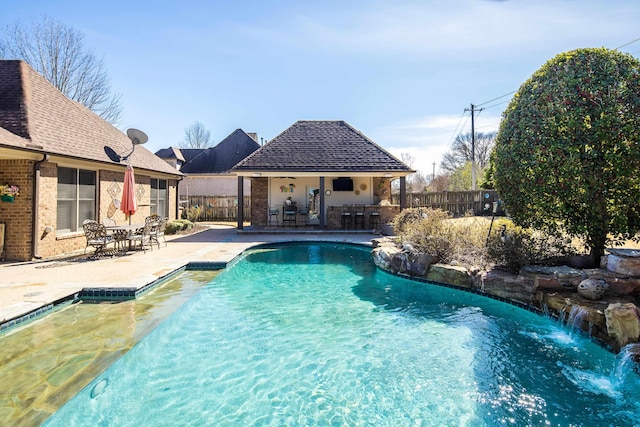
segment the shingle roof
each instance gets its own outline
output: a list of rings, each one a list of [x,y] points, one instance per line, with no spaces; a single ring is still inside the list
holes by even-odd
[[[184,149],[176,149],[179,150],[184,159],[184,163],[186,163],[191,161],[196,157],[200,155],[205,149],[196,149],[188,148],[186,149],[182,148]]]
[[[359,131],[343,121],[298,121],[233,168],[235,172],[250,171],[358,172],[413,172],[412,169],[369,139]]]
[[[232,167],[260,148],[259,144],[242,130],[237,129],[215,146],[204,150],[198,155],[183,165],[181,171],[186,174],[213,173],[228,173]]]
[[[181,152],[179,148],[174,147],[171,147],[162,149],[159,150],[154,154],[163,159],[175,159],[184,163],[185,159]]]
[[[23,61],[13,60],[0,60],[0,127],[5,129],[0,133],[0,146],[15,148],[118,165],[120,160],[113,158],[114,153],[124,155],[131,151],[131,140],[122,132],[82,105],[69,99]],[[131,157],[133,167],[177,175],[182,175],[161,159],[142,146],[138,146]]]

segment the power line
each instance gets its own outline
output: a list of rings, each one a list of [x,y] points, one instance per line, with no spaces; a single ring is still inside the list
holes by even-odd
[[[456,136],[456,134],[458,131],[458,129],[463,129],[466,124],[466,120],[465,122],[461,127],[460,124],[462,121],[462,120],[466,114],[467,110],[465,109],[462,114],[457,125],[456,126],[450,139],[448,145],[451,145],[453,141]]]
[[[613,50],[617,50],[621,48],[629,45],[638,41],[640,41],[640,37],[638,38],[637,38],[616,48]]]
[[[465,109],[449,141],[449,145],[451,145],[456,135],[462,134],[462,130],[466,124],[466,120],[461,128],[460,124],[466,112],[470,111],[472,113],[470,114],[472,121],[472,139],[473,137],[474,129],[473,116],[474,112],[478,112],[478,115],[482,110],[495,107],[509,102],[509,100],[507,100],[493,104],[483,108],[477,109],[475,108],[488,104],[492,102],[513,94],[517,92],[517,89],[481,103],[475,105],[471,103],[471,109]],[[613,50],[617,50],[621,48],[632,44],[636,42],[640,41],[640,37],[637,38],[618,47]],[[638,53],[639,51],[632,53]],[[458,133],[458,128],[460,130]]]
[[[493,124],[490,124],[486,125],[478,126],[476,125],[475,127],[476,131],[482,129],[487,129],[489,128],[494,129],[495,127],[495,125]]]
[[[507,100],[505,101],[490,105],[491,106],[484,107],[485,109],[489,109],[497,106],[500,105],[510,102],[510,100]]]
[[[476,107],[481,106],[494,101],[510,95],[516,92],[515,90],[510,92],[492,99],[476,105]]]

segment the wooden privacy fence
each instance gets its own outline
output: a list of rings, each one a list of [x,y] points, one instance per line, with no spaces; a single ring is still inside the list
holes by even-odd
[[[180,207],[187,209],[197,206],[203,208],[197,221],[237,221],[238,209],[237,204],[239,199],[235,196],[188,196],[188,198],[181,199]],[[250,196],[244,196],[244,220],[250,220],[251,217]]]
[[[475,215],[492,215],[493,201],[498,201],[497,191],[493,190],[479,190],[475,191],[454,191],[411,193],[407,193],[407,207],[425,207],[444,210],[455,216],[463,216],[471,212]],[[399,194],[392,194],[392,204],[399,204]]]

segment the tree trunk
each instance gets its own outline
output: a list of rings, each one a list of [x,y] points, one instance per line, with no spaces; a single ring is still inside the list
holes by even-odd
[[[594,263],[593,268],[599,268],[601,264],[601,259],[604,254],[605,250],[606,238],[600,239],[599,237],[591,246],[590,255]]]

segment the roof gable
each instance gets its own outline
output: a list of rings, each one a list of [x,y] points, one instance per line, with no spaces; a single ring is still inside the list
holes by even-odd
[[[163,159],[168,160],[173,159],[179,161],[184,162],[185,160],[179,148],[173,147],[162,149],[156,151],[155,155]]]
[[[131,140],[122,132],[82,105],[68,98],[23,61],[13,60],[0,60],[0,127],[23,139],[3,138],[0,133],[0,145],[63,156],[112,164],[122,163],[117,156],[126,154],[131,151]],[[161,159],[142,146],[138,146],[129,159],[134,167],[176,175],[182,175]]]
[[[196,156],[190,156],[196,153],[189,153],[190,159],[182,166],[181,171],[188,174],[228,173],[232,167],[252,153],[261,147],[258,143],[241,129],[237,129],[215,146],[207,149],[200,149]],[[183,150],[186,159],[188,156]],[[194,148],[190,151],[197,151]]]
[[[409,167],[369,139],[359,131],[343,121],[298,121],[233,168],[233,171],[278,171],[329,172],[414,172]]]
[[[22,83],[24,79],[23,73],[24,69],[19,61],[3,61],[4,63],[0,68],[0,126],[15,135],[25,138],[29,138],[27,126],[28,123],[26,115],[27,111],[25,104],[26,98],[25,91]]]

